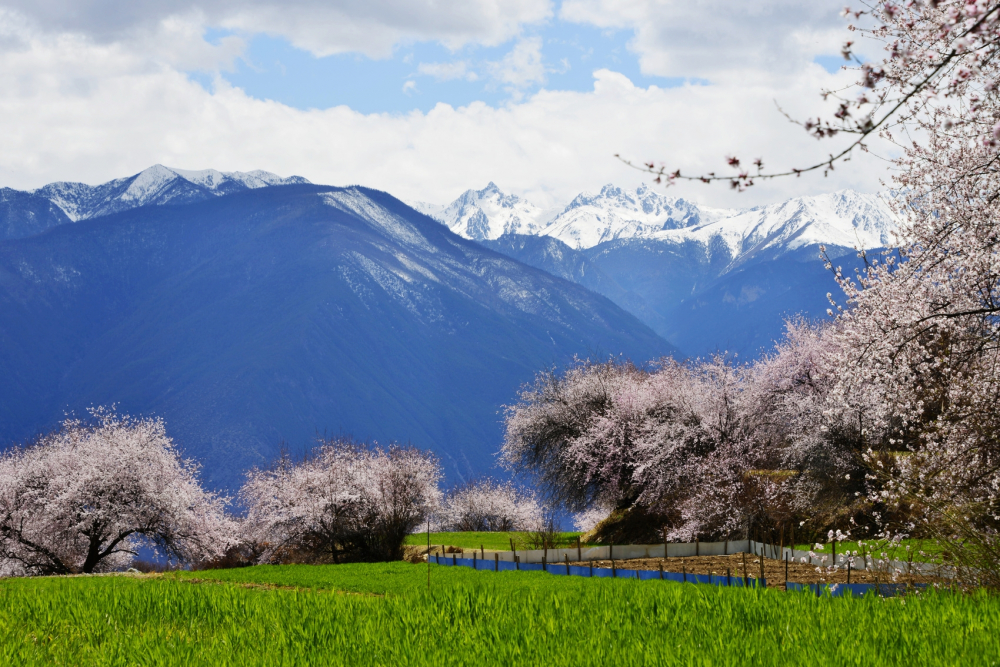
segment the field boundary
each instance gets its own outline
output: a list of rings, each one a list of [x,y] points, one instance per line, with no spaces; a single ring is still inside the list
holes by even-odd
[[[567,559],[577,562],[604,560],[622,560],[656,558],[685,558],[703,556],[723,556],[744,553],[771,559],[831,568],[833,553],[822,554],[748,540],[712,542],[674,543],[646,545],[614,545],[594,547],[576,546],[567,548],[503,551],[492,551],[502,562],[528,564],[557,563]],[[895,560],[885,561],[871,557],[850,557],[845,554],[836,554],[836,566],[845,570],[850,564],[851,569],[858,571],[878,570],[947,578],[955,578],[955,568],[938,564]],[[470,548],[469,553],[478,551]]]
[[[524,563],[516,561],[505,561],[495,557],[493,561],[478,559],[459,558],[454,555],[430,555],[429,560],[437,565],[472,568],[476,570],[493,572],[506,571],[543,571],[550,575],[669,581],[680,583],[705,584],[730,587],[766,589],[767,580],[763,578],[717,575],[706,575],[670,572],[663,570],[639,570],[570,565],[558,563]],[[866,583],[850,584],[806,584],[786,582],[786,591],[802,592],[807,591],[820,596],[827,594],[833,597],[860,596],[873,592],[882,597],[892,597],[908,592],[927,589],[928,584],[870,584]]]
[[[458,558],[454,555],[449,556],[431,555],[432,562],[439,565],[468,567],[484,571],[544,571],[551,575],[564,576],[674,581],[680,583],[695,583],[737,587],[766,587],[766,579],[751,577],[716,575],[706,575],[649,570],[640,570],[578,566],[555,563],[524,563],[513,561]]]

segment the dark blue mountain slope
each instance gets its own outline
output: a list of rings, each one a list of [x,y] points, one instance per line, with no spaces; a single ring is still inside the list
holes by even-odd
[[[118,403],[123,412],[161,415],[186,453],[203,461],[210,484],[232,489],[248,466],[268,463],[284,440],[293,448],[307,446],[318,432],[350,433],[360,438],[407,441],[439,452],[451,479],[487,471],[500,444],[500,409],[536,371],[582,356],[622,355],[644,361],[676,350],[635,318],[603,297],[455,236],[446,228],[386,194],[369,189],[290,185],[249,191],[186,205],[151,206],[58,227],[29,238],[0,243],[0,445],[20,441],[56,425],[66,410],[82,413],[87,406]]]

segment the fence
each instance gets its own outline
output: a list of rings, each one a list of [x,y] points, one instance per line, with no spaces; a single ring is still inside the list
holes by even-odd
[[[612,568],[596,568],[592,566],[576,566],[563,563],[523,563],[516,560],[501,560],[498,553],[494,553],[494,560],[459,558],[455,555],[430,555],[429,559],[437,565],[466,567],[486,571],[544,571],[552,575],[668,581],[733,587],[766,588],[766,579],[724,575],[703,575],[650,570],[636,570]],[[873,591],[883,597],[891,597],[905,592],[927,588],[927,584],[803,584],[786,582],[786,591],[809,591],[819,595],[828,594],[833,597],[852,596],[862,596]]]
[[[600,560],[622,560],[652,558],[672,558],[706,556],[720,556],[744,553],[790,562],[825,567],[831,566],[833,553],[811,556],[810,552],[749,540],[717,542],[672,543],[653,545],[617,545],[594,547],[574,547],[557,549],[498,551],[500,561],[511,562],[517,560],[524,564],[550,563],[563,561],[568,557],[571,561],[582,562]],[[858,571],[875,570],[900,572],[925,576],[954,577],[954,568],[932,563],[917,563],[906,561],[880,561],[870,556],[863,558],[859,556],[851,559],[851,569]],[[845,554],[836,554],[837,566],[847,568],[848,558]]]
[[[599,568],[591,566],[576,566],[563,563],[526,563],[496,558],[492,561],[485,559],[458,558],[455,554],[449,556],[431,555],[432,563],[447,566],[461,566],[487,571],[543,571],[553,575],[629,579],[672,581],[682,583],[691,583],[710,584],[720,586],[747,587],[766,586],[766,579],[718,575],[702,575],[662,571],[621,569],[617,568]]]

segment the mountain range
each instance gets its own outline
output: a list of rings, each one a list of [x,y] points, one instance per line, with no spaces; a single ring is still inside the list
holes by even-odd
[[[214,170],[188,171],[156,165],[130,177],[118,179],[96,186],[73,182],[56,182],[31,191],[21,191],[0,187],[0,240],[22,238],[39,233],[56,226],[151,205],[191,203],[243,191],[278,185],[309,183],[306,179],[296,176],[282,178],[265,171],[239,172],[221,172]]]
[[[561,210],[544,210],[491,184],[484,189],[467,191],[449,205],[415,204],[459,235],[598,292],[636,316],[688,355],[699,356],[726,351],[754,358],[781,336],[785,318],[798,314],[822,318],[830,305],[826,294],[839,292],[835,282],[819,258],[821,251],[848,271],[860,265],[856,250],[892,246],[898,223],[886,195],[842,191],[745,209],[723,209],[701,206],[643,185],[632,191],[608,184],[598,192],[580,194]]]
[[[160,415],[185,453],[202,461],[210,486],[233,490],[248,467],[268,464],[285,445],[296,453],[322,434],[411,443],[436,450],[451,481],[490,471],[501,442],[503,405],[515,401],[518,388],[538,372],[570,363],[575,356],[605,359],[610,355],[645,360],[679,352],[631,314],[595,292],[466,239],[383,192],[360,187],[341,188],[294,182],[264,173],[187,172],[157,167],[98,187],[58,183],[27,193],[5,190],[0,225],[9,234],[0,247],[0,447],[23,441],[56,426],[66,413],[83,415],[88,406],[116,404],[123,413]]]
[[[844,191],[745,209],[708,208],[645,186],[630,191],[610,185],[555,209],[542,209],[491,184],[444,205],[406,204],[377,189],[313,185],[301,177],[284,178],[265,172],[188,171],[159,166],[97,186],[57,182],[32,191],[0,190],[0,447],[22,442],[91,406],[117,404],[124,413],[161,415],[185,452],[203,461],[210,485],[232,491],[246,468],[268,464],[284,446],[298,452],[323,434],[413,443],[437,451],[452,482],[491,471],[501,441],[503,408],[537,372],[565,366],[575,358],[652,360],[662,356],[700,356],[724,351],[753,359],[780,337],[784,319],[797,314],[823,318],[836,285],[818,257],[821,248],[847,272],[859,264],[855,249],[890,245],[898,222],[884,196]]]

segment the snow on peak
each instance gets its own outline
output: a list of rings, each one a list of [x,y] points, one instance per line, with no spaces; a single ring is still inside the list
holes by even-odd
[[[297,176],[283,178],[267,171],[257,170],[246,172],[220,172],[213,169],[194,171],[175,169],[169,170],[188,181],[215,191],[227,183],[237,182],[249,189],[254,189],[271,186],[295,183],[310,183],[307,179]]]
[[[781,253],[820,244],[845,248],[871,248],[892,245],[898,223],[885,195],[844,191],[797,198],[774,204],[744,209],[715,209],[665,195],[658,189],[644,184],[633,190],[608,184],[596,192],[581,193],[554,217],[519,197],[505,194],[492,182],[481,190],[469,190],[446,207],[417,203],[419,210],[441,221],[457,234],[474,240],[495,239],[506,233],[553,237],[576,249],[586,249],[618,239],[645,239],[678,244],[694,242],[707,246],[725,243],[734,259],[765,250]]]
[[[164,187],[178,178],[178,173],[161,165],[154,165],[133,177],[125,190],[117,198],[124,202],[137,202],[140,206],[149,199],[162,191]]]
[[[543,234],[557,238],[573,248],[589,248],[604,242],[621,238],[648,237],[662,230],[684,229],[715,220],[724,215],[726,211],[702,208],[683,199],[667,197],[643,184],[634,190],[627,190],[610,184],[603,187],[599,193],[583,193],[578,196],[543,230]]]
[[[442,208],[423,203],[416,203],[417,209],[439,220],[457,234],[473,240],[492,240],[508,233],[535,235],[540,232],[550,213],[514,195],[505,194],[492,181],[482,190],[468,190],[449,205]]]
[[[250,189],[297,183],[309,183],[306,179],[296,176],[284,178],[262,170],[247,172],[222,172],[212,169],[196,171],[176,169],[157,164],[130,177],[122,178],[95,186],[78,183],[56,182],[32,191],[47,198],[66,213],[70,219],[76,221],[147,205],[188,202]]]

